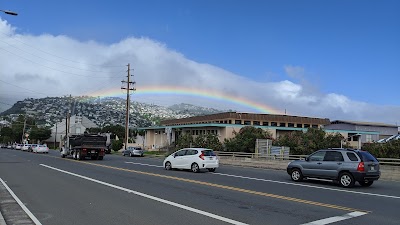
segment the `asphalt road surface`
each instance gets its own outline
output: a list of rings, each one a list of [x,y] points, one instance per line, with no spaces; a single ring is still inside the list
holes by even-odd
[[[0,149],[0,177],[37,220],[36,224],[51,225],[61,225],[80,224],[84,225],[119,224],[161,224],[165,225],[194,224],[250,224],[271,225],[330,224],[351,225],[365,224],[396,225],[400,224],[400,183],[380,180],[369,187],[356,186],[350,189],[345,189],[325,181],[307,181],[299,183],[292,182],[288,174],[284,171],[236,167],[223,165],[214,173],[207,172],[195,173],[187,171],[166,171],[162,166],[162,159],[143,157],[123,157],[119,155],[106,155],[103,161],[89,160],[79,161],[61,158],[58,152],[52,151],[48,154],[37,154],[8,149]]]

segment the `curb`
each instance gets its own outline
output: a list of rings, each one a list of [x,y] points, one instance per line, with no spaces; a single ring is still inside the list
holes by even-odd
[[[1,182],[4,182],[0,177],[0,225],[5,225],[9,224],[16,225],[20,224],[27,225],[36,225],[33,221],[29,216],[22,208],[7,189],[7,187]]]
[[[6,225],[6,223],[3,216],[1,212],[1,205],[0,208],[0,225]]]

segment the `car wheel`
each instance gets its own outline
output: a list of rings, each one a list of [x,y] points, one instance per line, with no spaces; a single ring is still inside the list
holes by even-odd
[[[76,155],[77,160],[81,160],[81,158],[80,151],[78,151]]]
[[[63,154],[61,156],[62,158],[66,158],[64,157],[67,155]]]
[[[342,187],[349,188],[354,186],[355,182],[355,181],[353,177],[350,173],[344,172],[345,173],[341,173],[339,178],[339,182]]]
[[[359,184],[364,187],[368,187],[372,185],[374,181],[373,181],[363,180],[365,181],[360,181]]]
[[[172,166],[170,162],[169,161],[165,163],[165,169],[167,170],[171,170],[172,168]]]
[[[208,168],[208,171],[211,172],[215,172],[216,168]]]
[[[129,156],[132,157],[133,156],[132,153],[129,153]]]
[[[191,168],[192,172],[196,173],[200,171],[200,169],[197,163],[193,163],[191,166]]]
[[[301,171],[299,169],[295,168],[293,170],[292,168],[291,175],[291,179],[294,181],[299,182],[297,181],[301,181],[303,180],[303,176]]]

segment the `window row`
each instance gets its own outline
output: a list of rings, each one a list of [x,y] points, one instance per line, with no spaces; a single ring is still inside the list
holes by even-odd
[[[314,124],[304,124],[296,123],[298,124],[292,123],[287,123],[279,122],[281,123],[276,122],[260,121],[249,121],[235,120],[235,124],[248,125],[265,126],[284,127],[290,127],[303,128],[307,128],[311,127],[314,128],[318,128],[318,125]]]
[[[216,130],[192,130],[187,132],[191,133],[193,135],[200,135],[209,134],[213,134],[218,135],[218,131]]]

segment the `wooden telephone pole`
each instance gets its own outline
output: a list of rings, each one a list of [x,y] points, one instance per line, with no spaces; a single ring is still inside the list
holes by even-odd
[[[123,85],[124,86],[120,88],[122,89],[126,89],[127,90],[126,109],[125,129],[125,150],[127,149],[129,134],[129,121],[130,103],[130,97],[129,93],[131,90],[133,91],[136,89],[132,86],[136,83],[130,80],[131,75],[130,72],[130,64],[128,64],[127,67],[128,67],[127,74],[127,81],[121,81]],[[126,82],[126,86],[125,88],[125,84]]]

